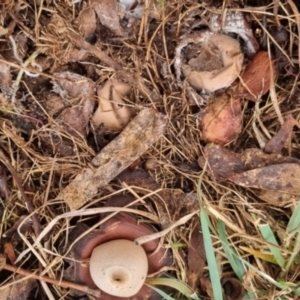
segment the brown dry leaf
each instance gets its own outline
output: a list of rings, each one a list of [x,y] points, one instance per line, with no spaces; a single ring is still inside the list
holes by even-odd
[[[291,157],[284,157],[279,155],[273,154],[266,154],[259,149],[247,149],[241,153],[235,153],[229,150],[222,146],[218,145],[207,145],[204,149],[204,157],[201,157],[197,160],[200,167],[204,168],[206,160],[207,160],[209,167],[213,174],[216,178],[220,177],[224,178],[228,178],[236,174],[242,173],[253,169],[262,168],[266,166],[277,164],[288,163],[300,163],[298,159]]]
[[[9,66],[3,62],[0,61],[0,88],[5,96],[8,97],[10,97],[11,96],[13,91],[12,86],[12,77],[10,69],[10,66]],[[3,58],[0,54],[0,60],[3,60]]]
[[[87,132],[87,126],[92,112],[94,107],[94,102],[92,101],[92,97],[94,94],[94,82],[87,78],[77,74],[69,72],[65,72],[56,74],[56,79],[53,83],[53,90],[57,93],[64,99],[68,101],[72,107],[69,107],[62,111],[60,115],[56,118],[57,123],[63,125],[66,131],[75,136],[81,135],[82,136],[86,136]]]
[[[11,242],[4,242],[4,252],[7,256],[7,257],[11,264],[14,264],[16,260],[16,254],[13,246]]]
[[[4,233],[3,236],[4,237],[10,240],[14,237],[15,238],[18,240],[21,239],[19,232],[22,234],[24,234],[29,231],[31,230],[33,223],[32,218],[28,218],[28,216],[26,215],[21,215],[13,225],[13,226]]]
[[[61,97],[65,99],[69,98],[73,98],[81,96],[90,97],[94,94],[94,82],[90,79],[75,73],[70,72],[66,71],[68,72],[54,73],[55,79],[52,83],[53,83],[53,91],[60,95]]]
[[[152,109],[143,109],[127,126],[118,137],[111,142],[92,160],[91,164],[93,168],[84,168],[69,185],[58,195],[57,199],[63,199],[69,205],[71,209],[77,209],[83,205],[97,194],[98,188],[104,186],[143,154],[151,145],[157,141],[164,132],[167,122],[166,117]]]
[[[222,286],[224,291],[225,297],[226,300],[242,300],[244,296],[245,292],[245,290],[242,283],[238,279],[231,277],[225,277],[227,278],[222,278]]]
[[[239,185],[246,187],[251,187],[260,189],[271,190],[279,192],[300,195],[300,164],[292,163],[283,163],[281,164],[277,164],[251,170],[238,174],[229,177],[228,179],[233,182]]]
[[[196,227],[194,229],[189,242],[188,253],[188,270],[187,272],[188,284],[194,292],[195,291],[196,291],[198,286],[200,282],[200,278],[202,277],[205,265],[206,260],[206,256],[204,247],[204,243],[202,234],[200,233],[200,229],[199,222]]]
[[[297,194],[297,184],[293,179],[296,175],[292,172],[300,172],[300,161],[292,157],[285,157],[275,154],[266,154],[258,149],[248,149],[241,153],[234,153],[219,145],[207,145],[204,149],[204,156],[198,159],[199,166],[203,168],[208,161],[208,168],[217,180],[228,179],[242,186],[256,188],[252,190],[259,198],[273,205],[281,207],[291,203],[296,200],[293,194]],[[292,180],[292,185],[288,184]],[[285,173],[286,168],[289,172]]]
[[[213,296],[213,290],[211,281],[206,277],[205,276],[201,276],[200,281],[201,290],[207,294],[209,298],[210,299],[214,299]]]
[[[250,64],[246,68],[241,77],[241,84],[240,84],[238,97],[242,97],[250,100],[255,101],[261,96],[265,94],[269,91],[270,87],[270,77],[271,67],[272,65],[272,70],[274,74],[273,78],[277,77],[276,76],[276,70],[274,65],[272,61],[270,60],[268,52],[260,51],[254,57]]]
[[[85,137],[87,134],[87,127],[90,117],[91,114],[93,110],[94,104],[90,99],[86,99],[74,107],[65,109],[58,117],[56,120],[58,124],[64,125],[63,126],[67,132],[74,136],[78,136],[79,135]]]
[[[91,6],[89,6],[81,11],[78,18],[79,29],[82,34],[85,38],[90,36],[95,33],[97,23],[96,20],[96,15],[93,7]]]
[[[116,0],[92,0],[90,8],[94,10],[96,13],[102,25],[106,27],[114,33],[115,35],[120,36],[126,36],[127,34],[121,26],[120,23],[118,11],[118,4]],[[81,24],[79,25],[83,26],[85,25]]]
[[[235,99],[229,99],[226,95],[222,95],[221,97],[215,98],[213,102],[204,113],[205,114],[201,117],[200,128],[202,132],[202,138],[208,142],[212,142],[223,145],[232,141],[240,134],[242,127],[242,115],[241,104],[239,100]]]
[[[286,193],[282,193],[277,191],[270,190],[266,190],[252,189],[256,196],[263,200],[264,201],[272,205],[280,207],[284,207],[293,204],[297,203],[298,199],[298,195],[294,195]]]
[[[114,79],[109,79],[102,87],[98,88],[97,92],[99,99],[99,104],[98,108],[92,117],[92,121],[95,128],[97,128],[102,122],[106,129],[114,131],[122,130],[129,122],[131,118],[132,114],[131,109],[126,105],[122,99],[126,94],[128,94],[131,88],[128,84],[118,81]]]
[[[12,280],[7,283],[12,285],[2,286],[1,287],[0,300],[6,300],[10,299],[17,300],[27,300],[30,293],[33,289],[37,287],[37,285],[36,280],[32,279],[26,279],[19,281],[22,277],[17,275]],[[18,281],[19,282],[14,282],[14,281]]]
[[[287,141],[287,140],[291,138],[292,131],[294,126],[296,126],[300,129],[300,125],[299,122],[295,120],[292,116],[293,115],[288,115],[285,121],[282,125],[280,129],[273,137],[265,146],[264,151],[268,153],[280,153],[282,149]]]

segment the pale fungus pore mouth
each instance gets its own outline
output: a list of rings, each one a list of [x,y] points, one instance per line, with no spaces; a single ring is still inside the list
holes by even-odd
[[[123,129],[130,121],[132,116],[132,112],[130,107],[126,106],[122,98],[124,96],[128,94],[131,88],[128,84],[118,81],[114,79],[109,79],[103,86],[98,88],[97,92],[99,99],[99,105],[92,118],[92,123],[96,129],[100,124],[104,124],[104,125],[107,130],[118,131]]]
[[[120,239],[107,242],[94,248],[90,260],[90,273],[94,282],[99,288],[99,289],[108,294],[119,297],[131,297],[138,293],[145,281],[148,271],[148,261],[146,253],[143,247],[137,245],[132,241],[124,239]]]
[[[204,91],[210,93],[220,89],[229,87],[238,77],[242,69],[244,56],[242,52],[238,41],[225,34],[213,33],[209,31],[206,31],[188,36],[182,39],[176,50],[175,66],[177,78],[179,81],[182,74],[185,77],[191,87],[199,91]]]

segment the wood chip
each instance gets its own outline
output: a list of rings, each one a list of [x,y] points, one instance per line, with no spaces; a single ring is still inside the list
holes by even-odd
[[[96,195],[99,188],[107,184],[121,172],[141,156],[144,152],[148,150],[151,145],[156,142],[163,133],[167,123],[167,118],[153,109],[143,109],[128,125],[118,137],[109,144],[92,160],[90,168],[83,169],[69,185],[58,195],[57,199],[63,199],[69,206],[73,210],[77,209],[82,206]]]

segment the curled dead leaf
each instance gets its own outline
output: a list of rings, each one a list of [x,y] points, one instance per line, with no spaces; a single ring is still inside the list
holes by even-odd
[[[146,8],[150,18],[158,19],[160,15],[161,11],[161,3],[158,1],[149,1],[149,3],[144,3],[143,1],[129,0],[119,0],[119,12],[122,16],[123,14],[127,17],[125,18],[130,18],[141,19],[144,13],[145,9]]]
[[[102,87],[98,88],[97,92],[99,99],[99,104],[97,109],[92,118],[93,126],[98,127],[102,122],[107,130],[122,130],[130,121],[132,116],[132,112],[128,105],[127,107],[122,99],[122,97],[129,93],[131,88],[128,84],[112,79],[108,79]]]
[[[238,41],[225,34],[213,33],[209,31],[201,32],[196,35],[191,35],[182,39],[176,49],[175,67],[177,78],[179,81],[181,72],[192,87],[199,91],[213,92],[220,89],[229,87],[236,79],[239,75],[242,69],[243,59],[244,57],[239,45]],[[185,47],[187,51],[182,51]]]
[[[299,183],[300,165],[300,160],[292,157],[285,157],[275,154],[266,154],[258,149],[248,149],[241,153],[234,153],[219,145],[207,145],[204,150],[204,157],[200,157],[198,160],[199,165],[203,168],[208,161],[209,169],[217,180],[222,180],[226,179],[242,186],[250,188],[255,195],[270,204],[281,207],[291,203],[295,200],[295,195],[300,193]]]
[[[5,167],[1,162],[0,165],[0,197],[5,200],[8,199],[9,191],[7,180],[7,171]]]
[[[257,98],[265,94],[269,91],[270,87],[270,72],[272,71],[274,74],[273,79],[276,75],[276,70],[274,65],[272,61],[270,60],[268,52],[260,51],[254,56],[252,61],[246,68],[241,77],[241,83],[239,89],[239,96],[253,101],[257,101]]]
[[[202,132],[202,138],[207,141],[223,145],[232,141],[238,136],[241,131],[242,127],[242,115],[241,104],[239,100],[235,99],[230,99],[225,95],[224,95],[217,98],[215,98],[213,102],[207,109],[201,117],[200,124],[200,128]]]
[[[86,99],[77,105],[73,107],[64,109],[56,119],[57,123],[63,126],[66,131],[73,136],[80,136],[85,137],[88,131],[87,127],[89,122],[90,116],[93,110],[94,104],[90,99]]]

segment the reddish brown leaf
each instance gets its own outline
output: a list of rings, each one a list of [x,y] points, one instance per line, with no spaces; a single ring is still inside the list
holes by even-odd
[[[13,247],[11,243],[9,242],[5,242],[4,245],[4,251],[11,264],[14,264],[16,260],[16,255]]]
[[[243,97],[253,101],[256,101],[259,96],[263,95],[269,91],[270,85],[270,78],[271,66],[272,64],[272,69],[274,73],[274,77],[276,76],[274,64],[270,60],[268,52],[260,51],[254,57],[252,61],[246,68],[244,72],[241,77],[241,84],[239,92],[241,97]]]
[[[198,160],[200,167],[204,168],[206,159],[209,167],[215,177],[220,177],[227,178],[238,173],[241,173],[252,169],[261,168],[270,165],[274,164],[287,163],[300,163],[298,159],[290,157],[284,157],[273,154],[264,154],[261,150],[257,149],[247,149],[241,153],[235,153],[229,150],[222,146],[218,145],[207,145],[204,149],[204,157],[200,157]]]
[[[247,187],[252,187],[262,189],[270,190],[274,190],[280,192],[292,194],[300,194],[300,165],[293,163],[284,163],[282,164],[272,165],[261,168],[255,169],[231,176],[228,179],[233,182],[242,186]]]

